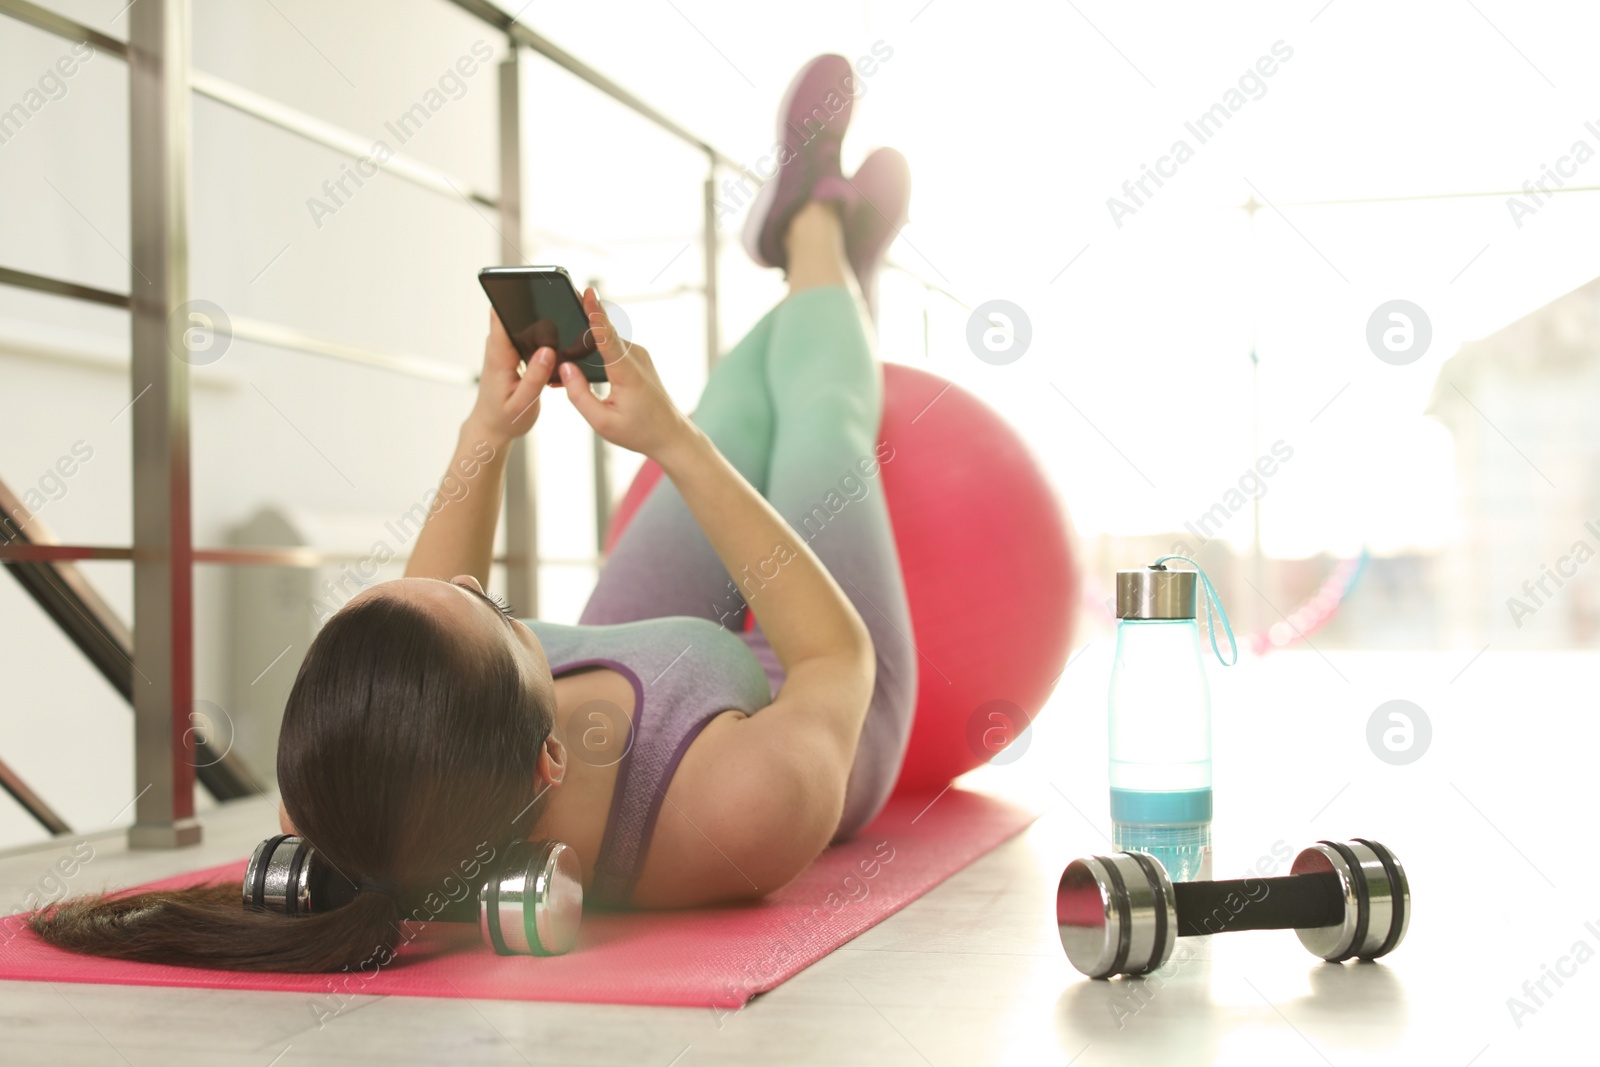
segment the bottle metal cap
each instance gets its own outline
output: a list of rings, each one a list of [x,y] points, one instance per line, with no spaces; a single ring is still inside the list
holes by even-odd
[[[1172,570],[1147,568],[1120,570],[1116,573],[1116,614],[1119,619],[1154,620],[1196,619],[1196,572],[1191,570]]]

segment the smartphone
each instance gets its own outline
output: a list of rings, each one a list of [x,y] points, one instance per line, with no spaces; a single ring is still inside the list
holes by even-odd
[[[575,362],[589,382],[607,381],[604,356],[596,348],[582,301],[566,270],[559,266],[484,267],[478,274],[479,281],[524,363],[539,347],[552,347],[558,355],[550,381],[557,384],[561,381],[556,373],[561,362]]]

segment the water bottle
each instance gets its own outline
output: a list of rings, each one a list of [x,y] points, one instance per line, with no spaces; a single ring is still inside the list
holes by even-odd
[[[1210,699],[1198,631],[1196,608],[1197,577],[1204,585],[1210,603],[1222,610],[1208,579],[1198,570],[1169,570],[1164,565],[1169,555],[1146,568],[1116,572],[1117,641],[1109,694],[1109,786],[1114,849],[1149,853],[1161,861],[1174,882],[1211,878],[1212,764]],[[1224,613],[1221,618],[1236,660],[1237,650]],[[1210,638],[1217,650],[1214,621]]]

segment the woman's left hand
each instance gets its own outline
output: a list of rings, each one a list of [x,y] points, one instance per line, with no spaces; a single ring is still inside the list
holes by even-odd
[[[540,399],[544,386],[550,378],[555,355],[553,349],[546,347],[536,350],[519,377],[520,357],[496,314],[491,309],[489,335],[486,341],[484,361],[475,405],[467,420],[478,435],[495,445],[502,445],[529,432],[538,418]]]

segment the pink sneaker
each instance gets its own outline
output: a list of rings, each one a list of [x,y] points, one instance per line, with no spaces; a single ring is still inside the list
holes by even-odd
[[[853,190],[842,177],[839,162],[840,145],[850,118],[858,78],[849,61],[840,55],[825,54],[807,63],[792,80],[780,109],[777,136],[780,166],[776,175],[762,185],[747,217],[743,238],[747,252],[761,266],[786,267],[785,235],[789,224],[800,207],[810,200],[836,200],[848,205],[854,198]]]
[[[849,182],[855,195],[844,211],[844,236],[847,255],[872,318],[877,319],[876,281],[889,247],[906,223],[910,192],[909,166],[902,154],[891,148],[878,148],[867,157]]]

